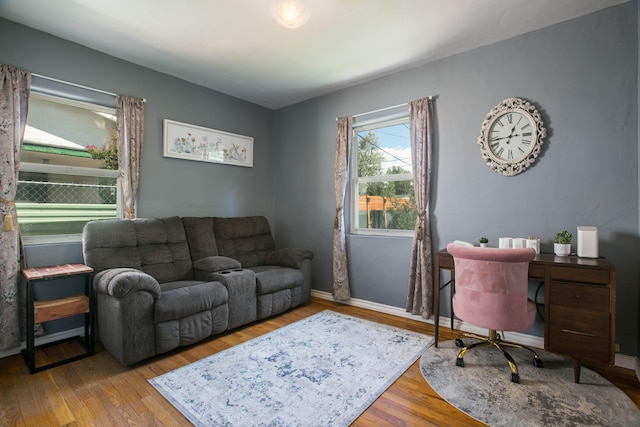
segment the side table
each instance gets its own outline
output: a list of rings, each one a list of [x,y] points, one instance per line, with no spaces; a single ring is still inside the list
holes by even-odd
[[[65,264],[52,266],[31,268],[21,270],[27,282],[27,290],[26,349],[22,351],[31,374],[47,369],[74,361],[95,354],[95,303],[92,284],[93,269],[83,264]],[[34,324],[63,318],[84,313],[84,336],[83,343],[87,352],[39,367],[35,367],[35,350],[65,341],[78,338],[74,337],[43,344],[36,347],[35,343]],[[75,276],[84,277],[84,294],[49,300],[38,301],[34,300],[34,283],[56,280]]]

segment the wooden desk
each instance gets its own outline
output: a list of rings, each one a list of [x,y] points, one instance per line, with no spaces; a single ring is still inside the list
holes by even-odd
[[[22,269],[22,273],[27,281],[27,332],[26,349],[22,351],[30,371],[33,373],[74,361],[94,354],[95,321],[94,320],[95,306],[92,283],[93,269],[83,264],[65,264],[52,266]],[[38,367],[35,366],[35,350],[56,343],[55,341],[35,347],[34,324],[62,318],[83,313],[85,318],[84,344],[87,351],[79,355]],[[74,276],[84,277],[84,294],[71,296],[52,300],[36,301],[34,294],[34,284],[43,281],[49,281]]]
[[[529,278],[543,281],[545,286],[545,308],[544,349],[551,352],[571,357],[574,361],[574,371],[575,381],[579,383],[581,360],[611,365],[615,363],[615,318],[616,296],[616,268],[608,261],[601,258],[593,259],[573,256],[559,257],[552,254],[538,254],[529,265]],[[434,297],[435,345],[438,346],[439,309],[441,282],[440,274],[443,269],[451,272],[452,296],[455,284],[454,259],[445,249],[436,252],[434,274]],[[451,328],[453,328],[453,312],[451,311]]]

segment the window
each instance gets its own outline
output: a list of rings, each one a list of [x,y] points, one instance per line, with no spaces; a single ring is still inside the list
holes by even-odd
[[[352,213],[351,232],[360,234],[413,235],[417,214],[414,191],[410,142],[410,124],[406,113],[400,118],[388,118],[360,125],[353,123],[353,145],[351,179],[351,208]]]
[[[88,220],[119,217],[119,190],[115,138],[116,126],[115,109],[39,93],[31,92],[26,128],[22,148],[16,198],[16,205],[21,233],[26,242],[38,240],[54,241],[59,238],[68,240],[71,235],[78,239],[84,225]],[[101,160],[95,157],[107,153],[107,158]],[[95,147],[94,154],[90,153],[91,146]]]

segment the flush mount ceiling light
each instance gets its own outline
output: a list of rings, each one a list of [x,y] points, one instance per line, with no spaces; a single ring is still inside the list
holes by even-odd
[[[312,12],[310,6],[301,0],[275,0],[271,5],[271,14],[278,24],[286,28],[293,29],[297,28],[305,24],[309,19]]]

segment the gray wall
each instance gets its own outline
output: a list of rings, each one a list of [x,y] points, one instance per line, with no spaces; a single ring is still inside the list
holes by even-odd
[[[614,263],[617,269],[617,337],[623,353],[637,355],[640,239],[638,225],[638,2],[631,2],[571,21],[451,57],[285,108],[275,113],[276,157],[281,167],[276,167],[276,223],[286,244],[311,246],[315,253],[313,277],[315,289],[330,292],[332,280],[332,229],[335,207],[333,181],[336,118],[384,108],[429,95],[436,95],[437,134],[434,157],[431,225],[434,249],[441,248],[454,239],[476,241],[486,235],[495,246],[499,236],[541,236],[543,252],[551,252],[554,233],[562,229],[574,230],[581,225],[593,225],[599,228],[600,253]],[[503,177],[484,165],[476,140],[483,120],[493,106],[508,97],[523,97],[538,105],[548,131],[541,157],[531,169],[515,177]],[[404,308],[406,300],[411,239],[348,236],[352,295],[356,298]],[[448,314],[448,304],[443,301],[441,307]]]

